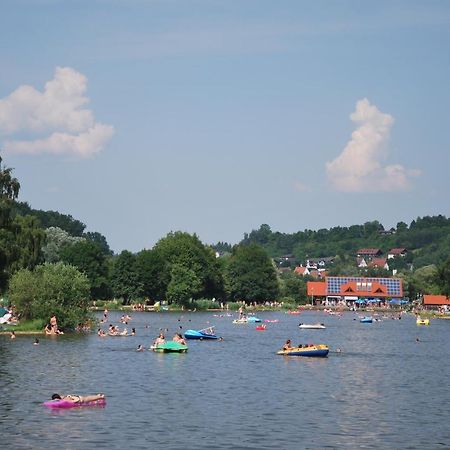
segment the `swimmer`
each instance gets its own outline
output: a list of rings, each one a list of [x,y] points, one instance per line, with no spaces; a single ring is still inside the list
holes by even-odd
[[[141,352],[145,351],[144,350],[144,348],[141,344],[137,347],[136,351]]]
[[[62,396],[56,393],[52,395],[51,399],[54,400],[63,400],[68,401],[74,403],[90,402],[103,399],[105,398],[105,394],[101,394],[82,396],[76,395],[70,394],[72,395],[66,395]]]
[[[15,339],[16,337],[15,332],[14,330],[10,332],[10,339]]]
[[[33,344],[34,345],[39,345],[39,343],[40,343],[38,338],[35,338],[35,340]]]

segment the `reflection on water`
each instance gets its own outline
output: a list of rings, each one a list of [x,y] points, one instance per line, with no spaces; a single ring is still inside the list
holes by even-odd
[[[412,317],[399,321],[387,320],[369,325],[354,321],[352,313],[340,318],[312,312],[302,314],[302,323],[326,322],[326,330],[299,330],[298,317],[280,313],[261,313],[263,319],[279,319],[279,323],[268,323],[266,331],[257,332],[254,325],[232,325],[232,317],[214,317],[212,313],[177,314],[134,313],[131,327],[136,327],[137,335],[133,337],[100,338],[95,335],[59,336],[55,339],[43,337],[39,346],[32,346],[34,337],[19,336],[12,342],[8,336],[0,336],[0,422],[3,430],[7,430],[9,448],[60,449],[120,448],[209,449],[251,448],[255,449],[392,448],[445,448],[450,442],[450,427],[446,426],[448,403],[450,399],[448,338],[450,331],[450,321],[433,321],[431,327],[417,327]],[[169,337],[181,327],[199,329],[213,324],[225,341],[190,341],[187,354],[165,354],[135,351],[139,344],[149,347],[161,328],[167,328]],[[54,392],[71,393],[106,393],[107,407],[51,410],[41,406]],[[274,354],[287,338],[300,342],[327,343],[332,350],[328,358],[300,358],[279,356]],[[121,314],[111,314],[111,321],[117,323]],[[332,353],[340,347],[343,353]]]

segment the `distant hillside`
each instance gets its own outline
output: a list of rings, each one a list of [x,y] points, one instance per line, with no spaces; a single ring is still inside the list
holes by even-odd
[[[338,256],[343,259],[354,256],[360,248],[379,248],[385,255],[391,248],[406,248],[408,252],[408,261],[412,263],[415,269],[432,264],[439,264],[444,262],[450,253],[450,219],[442,215],[436,216],[427,216],[413,220],[409,225],[400,221],[395,228],[386,231],[379,221],[367,222],[362,225],[355,225],[348,227],[334,227],[330,229],[310,230],[301,231],[291,234],[272,231],[269,225],[264,224],[258,229],[245,234],[241,244],[255,243],[261,245],[268,253],[272,257],[290,254],[294,255],[296,260],[303,261],[309,258],[316,258],[332,256]]]

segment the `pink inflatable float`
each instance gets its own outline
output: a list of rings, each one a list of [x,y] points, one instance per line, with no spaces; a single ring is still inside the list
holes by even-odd
[[[106,398],[96,400],[90,401],[74,402],[62,399],[52,400],[43,403],[44,406],[51,408],[68,408],[88,406],[106,406]]]

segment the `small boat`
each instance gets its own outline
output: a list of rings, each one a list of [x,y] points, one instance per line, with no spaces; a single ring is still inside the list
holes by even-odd
[[[315,345],[308,345],[279,350],[276,355],[292,356],[296,356],[319,357],[326,357],[329,352],[329,346],[322,344]]]
[[[243,318],[233,320],[233,323],[236,324],[242,324],[253,323],[257,323],[262,322],[262,320],[254,316],[249,316],[251,317],[241,317]]]
[[[325,325],[321,323],[313,324],[306,324],[300,323],[299,326],[300,329],[325,329],[326,327]]]
[[[166,341],[166,342],[162,344],[152,345],[149,349],[158,352],[167,353],[172,352],[179,353],[183,353],[187,352],[188,348],[187,345],[174,341]]]
[[[360,318],[360,323],[371,323],[373,322],[373,318],[371,316],[368,316]]]
[[[262,320],[255,316],[249,316],[247,319],[248,323],[257,323],[262,322]]]
[[[184,333],[184,337],[187,339],[194,339],[201,340],[205,339],[213,340],[218,339],[217,335],[215,333],[214,327],[210,327],[205,329],[199,330],[188,330]]]
[[[260,325],[257,325],[255,329],[258,331],[262,331],[266,330],[266,325],[264,324]]]
[[[299,315],[300,313],[300,311],[290,310],[286,312],[287,314],[294,315]]]
[[[424,319],[423,319],[419,317],[417,317],[416,322],[417,325],[430,325],[430,320],[428,318]]]
[[[277,319],[271,320],[267,319],[263,321],[266,323],[277,323],[280,321]]]

